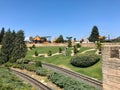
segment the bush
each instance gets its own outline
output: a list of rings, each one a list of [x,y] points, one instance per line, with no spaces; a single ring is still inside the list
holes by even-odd
[[[40,67],[35,70],[37,71],[35,71],[37,75],[46,76],[47,74],[47,70]]]
[[[25,64],[25,68],[26,70],[35,72],[36,68],[36,66],[31,64],[32,65],[27,64],[26,66]]]
[[[59,47],[59,53],[62,53],[62,49],[63,48]]]
[[[80,48],[81,46],[78,42],[76,45],[77,48]]]
[[[32,48],[36,48],[36,47],[33,43]]]
[[[74,54],[77,54],[78,51],[76,46],[74,46],[73,49]]]
[[[13,64],[9,62],[8,62],[3,65],[6,67],[11,67]]]
[[[30,61],[31,60],[25,59],[19,59],[15,62],[18,64],[28,64]]]
[[[36,50],[35,52],[35,56],[38,56],[38,52]]]
[[[54,83],[61,88],[64,88],[64,90],[97,90],[93,87],[78,81],[72,79],[61,74],[54,72],[50,74],[48,78],[49,79]]]
[[[70,62],[71,64],[77,67],[88,67],[93,65],[99,61],[100,59],[97,55],[89,54],[81,54],[83,55],[73,57]]]
[[[52,51],[50,49],[47,54],[49,56],[51,56],[52,55]]]
[[[41,61],[36,61],[36,62],[35,66],[38,67],[42,67],[42,65]]]

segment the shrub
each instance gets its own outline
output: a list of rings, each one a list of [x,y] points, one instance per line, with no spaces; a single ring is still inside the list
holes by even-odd
[[[78,51],[76,46],[74,46],[73,49],[74,54],[76,54]]]
[[[37,66],[30,64],[32,65],[26,64],[25,67],[26,70],[30,71],[34,71],[35,73],[36,67]]]
[[[32,50],[32,47],[29,47],[30,50]]]
[[[97,90],[93,87],[78,81],[74,80],[71,78],[65,76],[61,74],[54,72],[52,73],[48,76],[48,80],[49,79],[54,83],[61,88],[64,88],[64,90]]]
[[[30,61],[31,60],[25,59],[19,59],[15,62],[18,64],[28,64]]]
[[[49,56],[51,56],[52,55],[52,51],[50,49],[47,54]]]
[[[88,67],[93,65],[99,61],[100,59],[97,55],[89,54],[81,54],[83,55],[73,57],[70,62],[71,64],[77,67]]]
[[[35,71],[37,75],[46,76],[47,74],[47,70],[40,67],[35,70],[37,71]]]
[[[35,52],[35,56],[38,56],[38,52],[36,50]]]
[[[77,48],[80,48],[81,46],[78,42],[76,45]]]
[[[6,67],[11,67],[12,65],[12,63],[8,62],[3,65]]]
[[[42,67],[42,65],[41,61],[36,61],[35,66],[38,67]]]
[[[36,47],[33,43],[32,48],[36,48]]]
[[[63,48],[59,47],[59,53],[62,53],[62,49]]]

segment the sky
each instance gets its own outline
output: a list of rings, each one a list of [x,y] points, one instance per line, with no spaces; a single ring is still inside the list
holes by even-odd
[[[67,36],[71,36],[76,39],[79,40],[82,38],[88,38],[91,33],[93,26],[97,26],[99,31],[99,34],[102,35],[106,36],[110,35],[110,38],[114,38],[120,36],[120,0],[0,0],[0,30],[4,27],[6,31],[7,30],[9,29],[17,31],[23,29],[26,37],[39,35],[40,36],[52,36],[52,38],[56,38],[60,35],[64,35],[63,36],[65,40]]]

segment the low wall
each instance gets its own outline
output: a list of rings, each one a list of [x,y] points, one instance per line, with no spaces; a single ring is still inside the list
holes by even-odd
[[[96,43],[82,43],[81,46],[84,47],[96,47],[95,44]]]
[[[114,44],[116,43],[112,44],[114,43],[110,44],[107,44],[103,46],[102,51],[102,59],[103,57],[102,66],[103,80],[103,90],[120,90],[120,45],[118,44]]]
[[[58,43],[60,44],[56,43],[49,43],[45,44],[34,44],[36,47],[40,47],[51,46],[67,46],[67,43]],[[26,43],[27,47],[31,47],[33,44],[27,44]]]

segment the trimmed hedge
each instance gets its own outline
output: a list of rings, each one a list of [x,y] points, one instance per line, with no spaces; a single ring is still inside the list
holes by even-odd
[[[99,61],[100,59],[100,57],[96,55],[90,54],[81,54],[80,56],[76,56],[71,59],[70,62],[73,66],[80,67],[88,67],[93,65]]]
[[[55,73],[51,73],[48,78],[54,83],[61,88],[64,88],[64,90],[98,90],[96,88],[83,83],[72,79],[61,74],[54,72]]]

